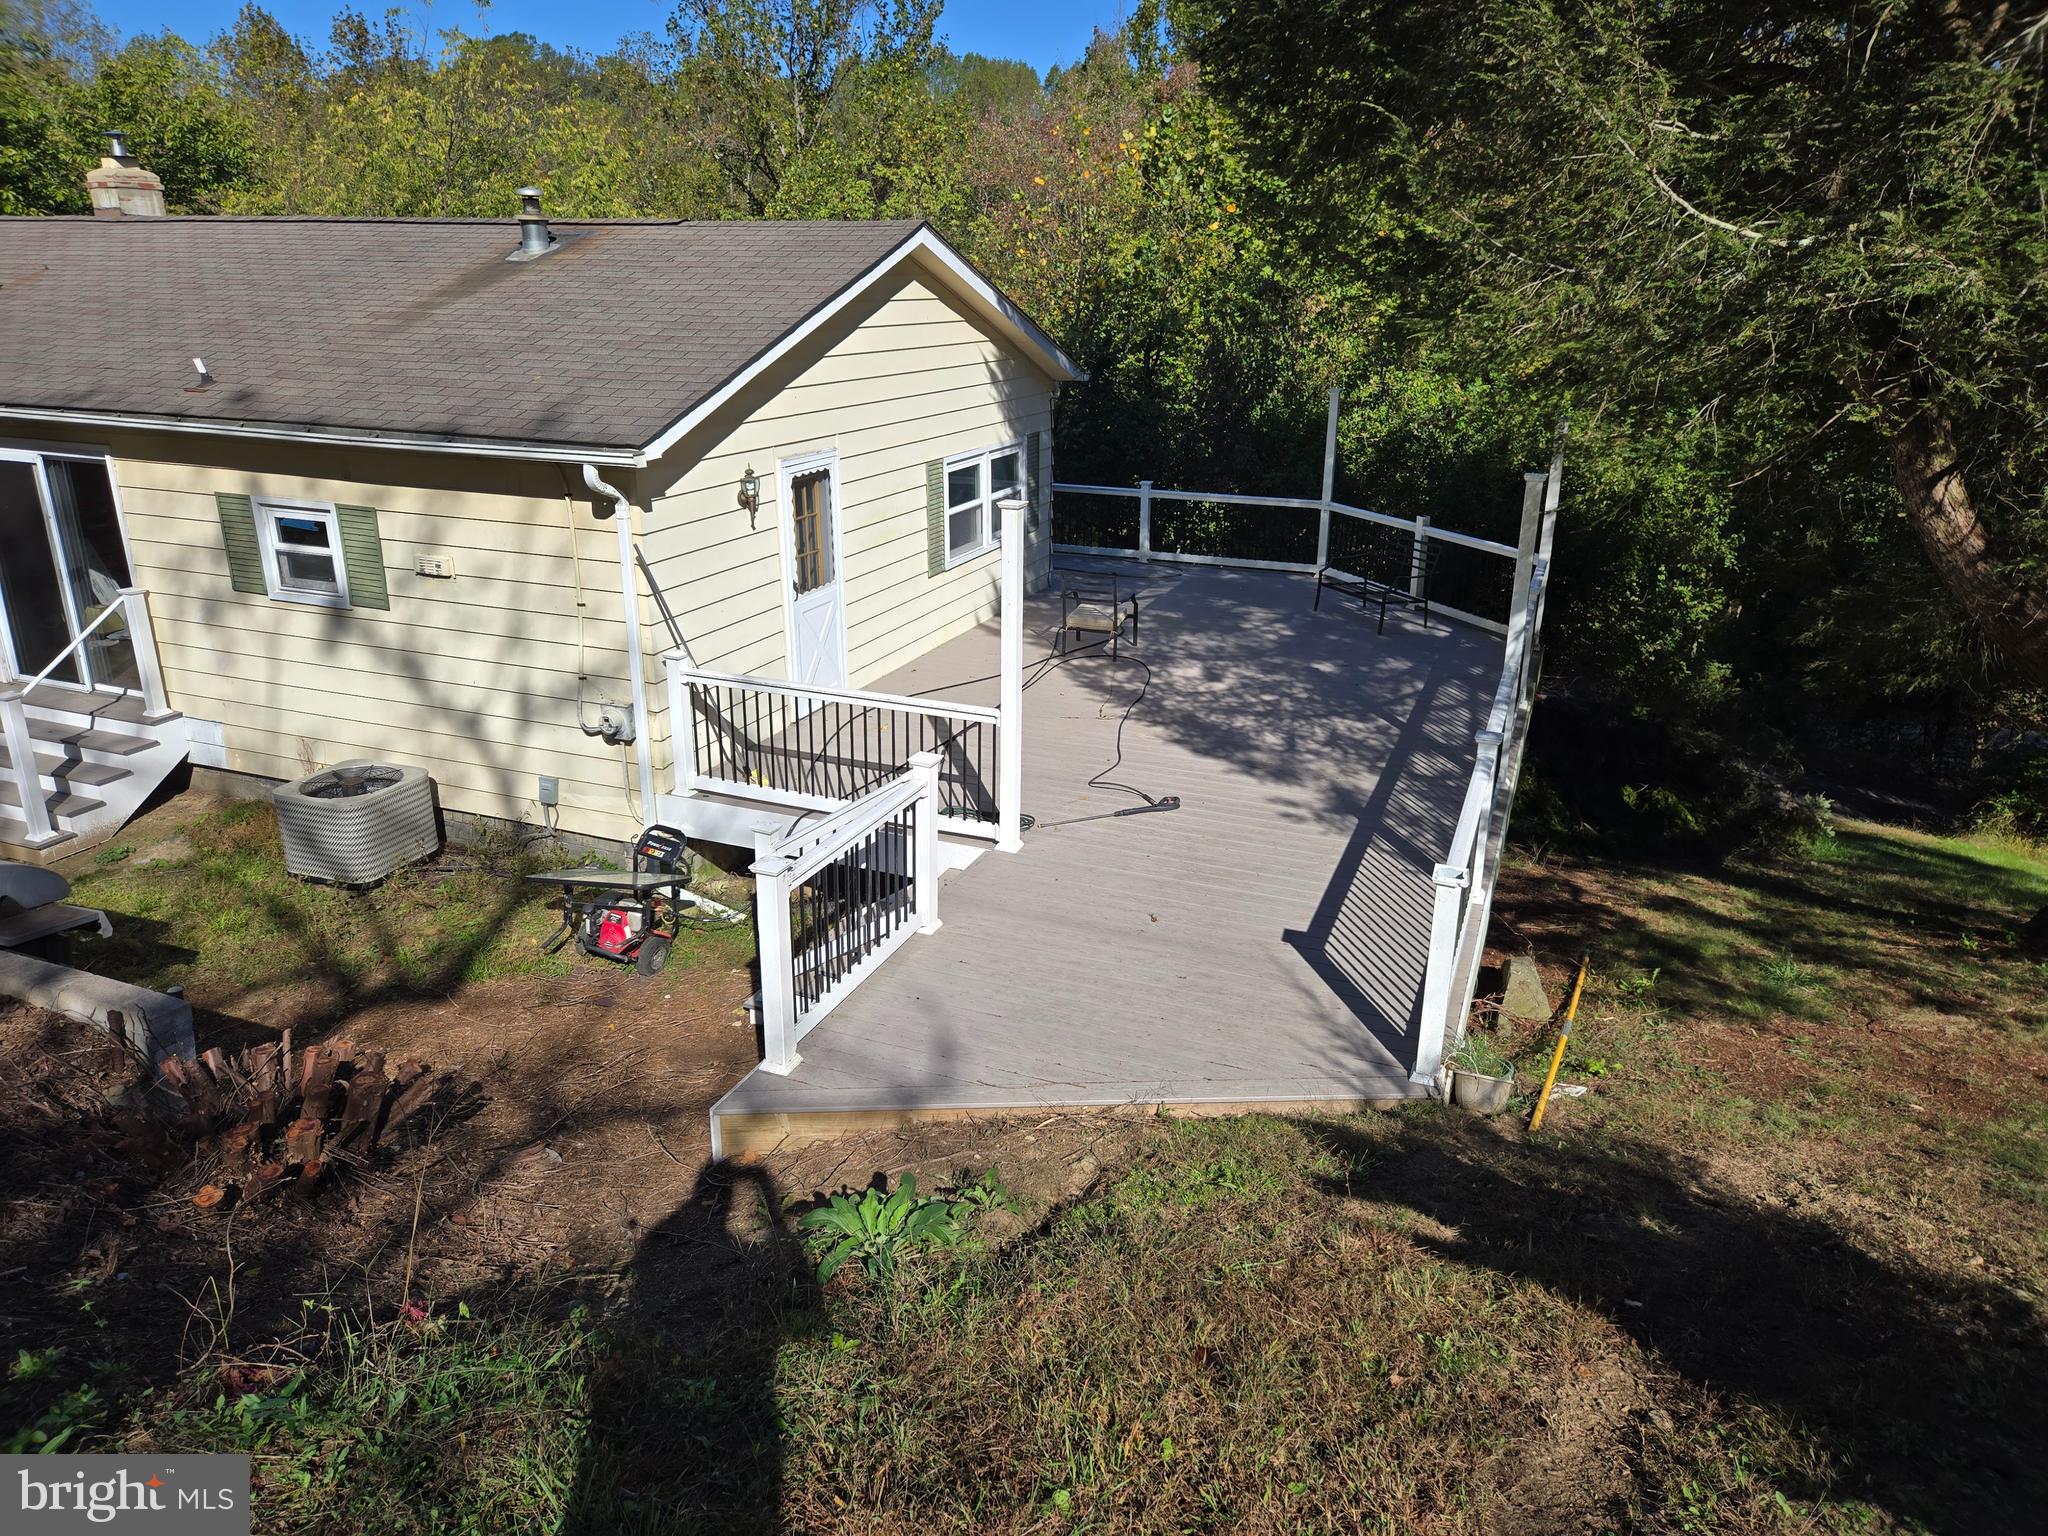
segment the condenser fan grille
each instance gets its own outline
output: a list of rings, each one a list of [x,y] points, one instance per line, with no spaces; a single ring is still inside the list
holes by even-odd
[[[300,785],[300,793],[311,798],[325,800],[346,799],[370,794],[397,785],[403,776],[401,768],[387,766],[372,766],[360,768],[345,768],[330,770],[307,779]]]
[[[272,796],[288,869],[295,875],[352,886],[376,883],[400,865],[430,856],[439,844],[438,819],[432,783],[422,768],[367,760],[343,761],[274,788]]]

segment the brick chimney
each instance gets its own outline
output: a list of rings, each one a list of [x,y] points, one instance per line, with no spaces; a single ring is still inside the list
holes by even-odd
[[[141,166],[127,150],[122,130],[107,130],[108,151],[96,168],[88,172],[85,179],[94,215],[98,217],[164,217],[167,212],[162,181]]]

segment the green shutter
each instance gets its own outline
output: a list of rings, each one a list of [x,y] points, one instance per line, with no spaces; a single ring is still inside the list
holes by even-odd
[[[390,605],[376,510],[370,507],[337,505],[335,511],[339,527],[351,606],[359,608],[389,609]]]
[[[1042,434],[1034,431],[1026,435],[1026,458],[1027,496],[1030,509],[1026,526],[1034,532],[1040,527],[1040,509],[1042,504],[1041,485],[1041,452]]]
[[[251,498],[241,494],[215,493],[223,544],[228,562],[233,590],[261,596],[268,594]]]
[[[947,561],[944,460],[934,460],[927,463],[927,512],[928,574],[935,576],[945,572]]]

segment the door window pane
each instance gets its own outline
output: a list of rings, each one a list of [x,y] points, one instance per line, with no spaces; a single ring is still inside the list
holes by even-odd
[[[834,579],[832,556],[832,515],[829,471],[818,470],[793,477],[790,484],[792,531],[796,595],[800,596],[827,585]]]
[[[35,676],[65,649],[72,637],[33,463],[0,460],[0,557],[0,592],[4,595],[9,634],[15,661],[23,676]],[[82,679],[74,657],[68,657],[51,673],[52,678],[75,683]]]
[[[132,579],[120,533],[109,475],[104,461],[52,458],[44,461],[67,576],[80,626],[91,626],[116,599]],[[88,636],[85,647],[92,684],[133,689],[141,685],[124,614],[109,618]]]

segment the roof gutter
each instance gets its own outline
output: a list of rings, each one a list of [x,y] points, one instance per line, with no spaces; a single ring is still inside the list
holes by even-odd
[[[643,827],[657,820],[650,735],[651,730],[633,536],[631,504],[625,494],[601,478],[593,461],[581,465],[582,479],[593,495],[611,501],[609,512],[601,506],[595,509],[598,518],[611,517],[615,524],[635,726],[633,740],[637,768]],[[573,547],[570,552],[572,560],[577,557]]]
[[[416,437],[371,431],[356,432],[247,423],[233,423],[128,413],[0,406],[0,420],[102,428],[116,428],[344,448],[367,448],[561,464],[589,464],[620,468],[644,468],[646,456],[634,450],[473,439]]]

